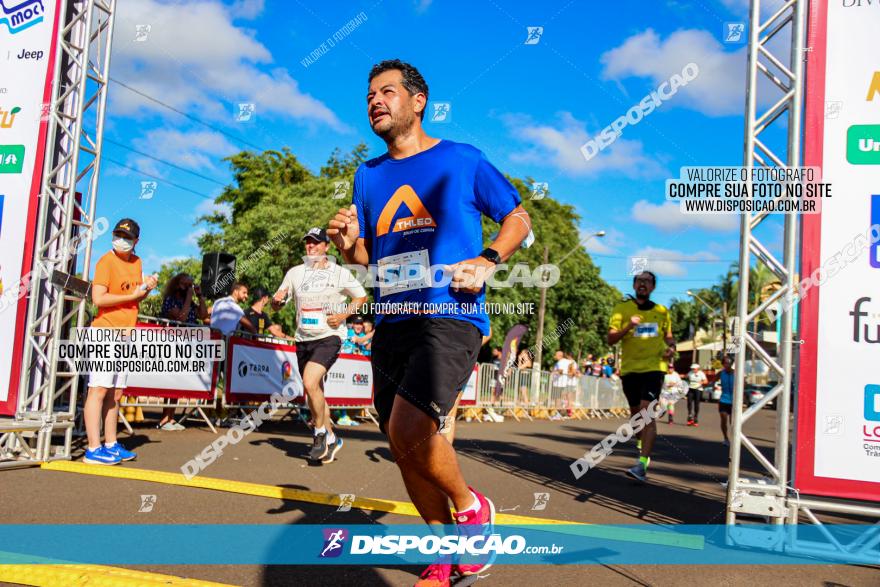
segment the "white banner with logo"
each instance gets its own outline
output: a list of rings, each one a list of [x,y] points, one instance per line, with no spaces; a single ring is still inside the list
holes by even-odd
[[[328,372],[325,382],[325,398],[330,406],[372,406],[372,400],[373,378],[371,364],[368,357],[353,355],[341,355]]]
[[[56,2],[52,0],[4,0],[0,8],[0,45],[3,55],[0,59],[0,334],[0,407],[0,414],[14,414],[20,367],[20,355],[23,342],[22,332],[26,301],[18,298],[23,274],[29,271],[30,267],[23,268],[23,262],[29,261],[34,235],[34,223],[44,147],[39,137],[47,125],[40,123],[44,105],[50,95],[48,79],[52,50]]]
[[[877,369],[880,344],[880,242],[871,242],[880,237],[880,214],[880,62],[877,41],[880,28],[880,3],[854,0],[811,1],[807,85],[805,165],[823,167],[823,181],[832,184],[832,198],[825,201],[820,215],[804,216],[801,280],[810,279],[813,285],[800,303],[800,356],[795,487],[803,493],[876,500],[880,499],[880,373]]]
[[[213,393],[215,382],[213,371],[216,367],[215,363],[209,362],[208,371],[197,373],[145,373],[141,372],[129,374],[127,378],[127,386],[125,394],[131,396],[148,396],[203,399],[213,399]]]
[[[228,401],[250,401],[247,396],[269,396],[276,392],[280,392],[291,382],[295,397],[303,394],[303,384],[298,370],[295,350],[293,346],[252,341],[230,337],[227,348],[227,373],[226,392]]]
[[[462,394],[459,401],[459,405],[465,406],[468,405],[475,405],[477,401],[477,393],[478,367],[476,364],[472,373],[468,381],[462,391]]]

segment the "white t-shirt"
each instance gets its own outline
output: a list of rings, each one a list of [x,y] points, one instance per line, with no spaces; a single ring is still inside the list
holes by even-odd
[[[700,389],[702,385],[706,384],[708,380],[705,374],[700,370],[691,370],[688,374],[688,381],[690,389]]]
[[[294,337],[296,341],[307,341],[319,339],[334,335],[345,341],[347,328],[344,322],[335,328],[331,328],[326,321],[328,314],[343,313],[347,298],[360,298],[366,296],[366,291],[351,271],[336,264],[334,259],[329,258],[326,267],[320,268],[310,262],[293,267],[286,274],[279,289],[288,291],[286,301],[294,299],[297,312],[297,327]]]
[[[228,296],[215,301],[212,307],[211,313],[210,326],[218,330],[224,335],[228,335],[237,329],[244,312],[238,304],[232,297]]]
[[[554,367],[554,371],[562,371],[557,376],[555,383],[555,387],[565,387],[571,385],[570,378],[568,374],[570,366],[573,362],[572,360],[566,358],[562,358],[555,363]]]
[[[678,391],[681,385],[682,380],[680,376],[677,372],[670,373],[672,374],[667,373],[664,377],[664,388],[668,391]]]

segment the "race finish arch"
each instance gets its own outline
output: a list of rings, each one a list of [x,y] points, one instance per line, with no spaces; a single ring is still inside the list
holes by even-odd
[[[821,166],[824,181],[833,184],[835,197],[824,205],[820,214],[803,216],[801,276],[811,276],[836,255],[858,253],[845,269],[813,288],[801,303],[801,336],[806,342],[801,351],[794,487],[802,493],[880,502],[880,376],[877,369],[880,345],[880,243],[870,244],[872,224],[875,238],[880,238],[880,51],[877,46],[880,29],[880,2],[863,0],[813,0],[810,13],[810,56],[807,67],[805,166]]]

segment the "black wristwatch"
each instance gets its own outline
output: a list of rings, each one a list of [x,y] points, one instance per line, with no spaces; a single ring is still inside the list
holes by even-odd
[[[490,261],[496,265],[502,263],[502,258],[498,252],[491,248],[485,248],[480,254],[480,256]]]

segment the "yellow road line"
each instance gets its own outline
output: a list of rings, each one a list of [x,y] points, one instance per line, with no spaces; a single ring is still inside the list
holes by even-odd
[[[246,482],[197,476],[187,480],[183,474],[115,466],[97,466],[76,462],[59,460],[41,464],[44,470],[59,471],[183,486],[331,506],[339,506],[341,502],[339,495]],[[510,514],[498,513],[495,522],[502,525],[565,525],[578,527],[564,529],[565,533],[575,533],[579,535],[666,545],[694,549],[703,549],[704,537],[697,535],[671,534],[647,530],[599,527],[567,521]],[[418,512],[412,503],[392,500],[357,497],[350,505],[355,508],[418,517]]]
[[[39,587],[90,587],[94,586],[107,587],[150,587],[154,586],[209,587],[233,587],[227,584],[184,578],[161,574],[138,571],[129,569],[94,565],[61,565],[47,564],[25,565],[14,564],[10,565],[0,565],[0,581]]]

